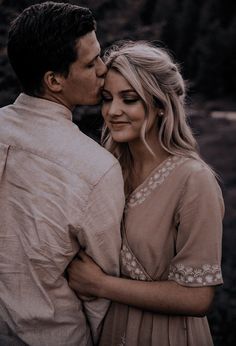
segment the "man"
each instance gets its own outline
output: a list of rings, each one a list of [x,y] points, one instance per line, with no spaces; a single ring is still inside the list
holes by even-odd
[[[72,122],[72,110],[77,105],[92,105],[99,102],[106,68],[100,57],[100,47],[95,34],[95,23],[90,10],[75,5],[60,3],[47,2],[29,7],[12,23],[9,34],[8,53],[10,61],[22,86],[23,93],[16,99],[15,104],[0,109],[0,303],[0,334],[4,340],[16,338],[14,345],[25,343],[32,346],[81,346],[96,343],[103,318],[108,307],[108,302],[104,300],[94,300],[82,303],[68,285],[64,273],[68,265],[82,247],[108,274],[119,275],[120,225],[124,203],[122,174],[119,164],[108,152],[82,133]]]

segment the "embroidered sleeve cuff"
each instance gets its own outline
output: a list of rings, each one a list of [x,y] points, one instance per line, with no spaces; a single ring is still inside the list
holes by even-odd
[[[199,267],[186,266],[182,264],[175,265],[171,265],[168,277],[168,280],[172,280],[182,285],[187,286],[211,286],[218,285],[223,283],[222,275],[220,266],[216,264],[216,265],[205,264]]]

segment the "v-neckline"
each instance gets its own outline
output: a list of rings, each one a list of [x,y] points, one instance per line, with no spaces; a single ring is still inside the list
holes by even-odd
[[[133,190],[129,196],[130,197],[134,194],[141,188],[142,188],[142,186],[146,183],[148,179],[150,179],[153,174],[160,169],[165,165],[167,161],[171,161],[171,160],[174,156],[175,155],[170,155],[160,163],[153,168],[141,183]]]
[[[151,192],[155,190],[155,188],[163,183],[165,179],[171,172],[177,166],[187,159],[187,157],[181,156],[171,155],[155,167],[144,180],[141,184],[134,189],[132,193],[128,196],[125,211],[129,207],[133,207],[143,202]]]

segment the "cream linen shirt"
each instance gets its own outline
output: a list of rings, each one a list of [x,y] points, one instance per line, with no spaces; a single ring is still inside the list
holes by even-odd
[[[81,247],[110,275],[119,275],[119,255],[121,243],[120,232],[120,223],[124,205],[123,182],[120,166],[115,158],[91,139],[82,133],[72,121],[72,114],[66,107],[50,101],[21,94],[14,104],[0,109],[0,334],[14,333],[24,342],[32,346],[80,346],[92,344],[91,332],[96,342],[102,321],[109,304],[107,300],[97,299],[83,304],[69,287],[64,272]]]

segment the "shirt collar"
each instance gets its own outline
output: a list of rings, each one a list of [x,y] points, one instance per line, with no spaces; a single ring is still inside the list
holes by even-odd
[[[68,108],[61,104],[41,98],[27,95],[28,94],[21,93],[17,98],[14,103],[15,105],[19,106],[23,106],[24,108],[28,108],[29,111],[36,110],[37,110],[41,113],[47,114],[49,117],[56,118],[62,118],[62,117],[72,121],[72,113]]]

